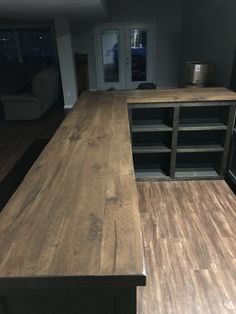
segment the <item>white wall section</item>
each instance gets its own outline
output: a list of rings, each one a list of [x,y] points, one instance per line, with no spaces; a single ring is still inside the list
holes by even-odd
[[[76,77],[74,59],[74,55],[72,45],[72,40],[71,36],[69,23],[68,19],[64,19],[60,18],[55,20],[55,26],[59,60],[63,91],[65,108],[72,108],[76,102],[78,97],[77,86],[77,81]]]

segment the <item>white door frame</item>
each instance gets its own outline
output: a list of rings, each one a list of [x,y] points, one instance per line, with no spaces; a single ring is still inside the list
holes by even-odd
[[[147,60],[147,81],[155,83],[156,75],[156,22],[146,22],[138,23],[129,22],[127,23],[115,23],[95,24],[94,27],[95,51],[96,55],[97,79],[98,90],[105,90],[113,87],[116,89],[135,89],[142,82],[131,82],[131,59],[130,38],[129,33],[131,28],[146,29],[151,29],[152,31],[147,33],[152,37],[147,39],[148,43],[152,45],[151,49],[148,49]],[[111,82],[105,83],[103,79],[104,75],[103,59],[102,52],[102,43],[100,35],[103,30],[120,30],[120,47],[119,70],[120,82]]]

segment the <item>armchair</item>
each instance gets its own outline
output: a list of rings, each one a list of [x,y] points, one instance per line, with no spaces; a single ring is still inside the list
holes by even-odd
[[[49,67],[36,74],[32,82],[32,90],[31,94],[27,94],[7,95],[1,97],[1,101],[6,120],[32,120],[40,118],[57,100],[58,96],[59,74],[58,69],[54,67]]]

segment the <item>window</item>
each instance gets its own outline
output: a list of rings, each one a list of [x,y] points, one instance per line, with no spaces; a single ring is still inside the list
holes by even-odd
[[[52,38],[50,29],[22,29],[18,31],[18,33],[19,39],[23,61],[31,61],[37,59],[53,59],[54,57],[54,53],[53,49]]]
[[[6,63],[35,61],[36,60],[41,62],[51,62],[55,59],[55,54],[51,30],[51,29],[47,27],[45,28],[36,28],[4,29],[0,30],[0,63]]]
[[[18,55],[16,43],[15,34],[13,30],[7,30],[3,29],[5,30],[0,30],[0,63],[7,63],[14,62],[18,60]]]

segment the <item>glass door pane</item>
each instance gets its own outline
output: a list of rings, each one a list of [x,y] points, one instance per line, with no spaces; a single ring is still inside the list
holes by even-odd
[[[119,56],[120,54],[119,49],[120,51],[119,44],[119,31],[117,30],[109,30],[107,31],[103,31],[102,38],[103,61],[104,77],[104,81],[107,82],[119,82]]]
[[[146,81],[147,79],[147,30],[133,29],[131,31],[131,80],[134,82]]]
[[[138,24],[126,25],[126,89],[137,89],[141,83],[154,83],[155,81],[154,75],[155,71],[155,64],[154,60],[155,52],[155,27],[153,23],[148,24]]]

